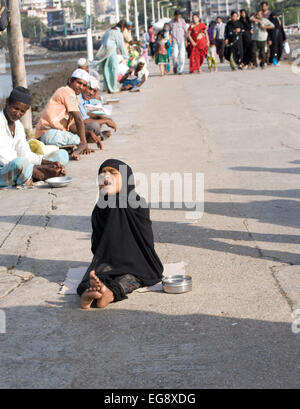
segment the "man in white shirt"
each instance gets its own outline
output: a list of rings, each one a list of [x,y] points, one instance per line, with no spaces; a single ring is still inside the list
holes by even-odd
[[[176,10],[174,14],[174,19],[169,22],[170,32],[172,36],[173,50],[172,49],[173,63],[173,68],[174,74],[182,75],[184,72],[185,57],[187,42],[187,38],[186,25],[185,20],[181,17],[181,13]]]
[[[31,152],[29,145],[26,140],[25,130],[20,120],[30,107],[31,103],[31,96],[28,90],[22,87],[16,87],[11,93],[9,98],[6,100],[6,104],[4,110],[0,112],[0,187],[20,185],[26,185],[30,186],[34,180],[44,180],[51,177],[62,176],[66,174],[65,167],[69,159],[68,153],[64,150],[60,150],[52,153],[44,157]]]

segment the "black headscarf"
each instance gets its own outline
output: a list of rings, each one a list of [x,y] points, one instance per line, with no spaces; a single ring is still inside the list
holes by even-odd
[[[95,207],[92,214],[92,251],[94,255],[89,271],[94,270],[97,272],[101,264],[108,264],[113,268],[106,273],[115,276],[130,274],[136,276],[141,282],[142,286],[146,286],[153,285],[161,281],[163,266],[154,248],[154,240],[150,215],[149,208],[144,199],[140,198],[135,191],[135,187],[131,168],[123,162],[115,159],[109,159],[100,166],[99,175],[105,167],[111,167],[118,170],[122,176],[122,188],[118,194],[104,197],[101,207],[106,200],[108,204],[115,201],[115,208],[108,207],[104,208],[99,207],[99,201]],[[134,197],[139,203],[138,207],[134,208],[130,205],[130,197]],[[105,275],[105,271],[101,270],[101,276]]]

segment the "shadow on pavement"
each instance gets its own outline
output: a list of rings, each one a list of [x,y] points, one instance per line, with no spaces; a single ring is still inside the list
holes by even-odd
[[[299,335],[293,334],[289,323],[227,317],[225,312],[219,312],[225,316],[197,314],[170,315],[150,310],[158,307],[156,298],[145,306],[148,311],[126,309],[131,300],[136,298],[142,303],[143,294],[132,294],[129,300],[124,302],[125,309],[120,308],[122,304],[115,304],[104,310],[81,311],[78,307],[78,297],[72,296],[65,297],[63,302],[51,302],[35,306],[31,305],[6,308],[7,333],[0,335],[1,355],[1,363],[0,388],[195,388],[300,388],[299,367],[300,354],[299,343]],[[175,297],[177,303],[185,303],[190,299],[188,295],[175,295],[162,294],[165,298],[164,311],[167,302]]]

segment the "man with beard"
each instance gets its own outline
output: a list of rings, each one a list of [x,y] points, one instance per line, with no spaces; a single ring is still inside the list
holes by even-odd
[[[15,87],[6,101],[4,109],[0,114],[0,187],[23,185],[31,186],[34,180],[45,180],[52,177],[63,176],[66,174],[64,165],[68,164],[69,156],[65,150],[58,150],[46,156],[38,155],[32,152],[27,141],[24,128],[20,120],[30,108],[32,98],[28,90],[22,87]]]

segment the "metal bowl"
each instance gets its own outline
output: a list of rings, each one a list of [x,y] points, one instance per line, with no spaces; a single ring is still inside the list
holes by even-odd
[[[72,178],[71,177],[63,176],[61,177],[57,177],[46,179],[45,182],[49,184],[50,187],[55,188],[65,187],[66,186],[72,182]]]
[[[183,293],[187,292],[192,291],[192,277],[187,275],[177,275],[173,276],[163,277],[162,281],[162,285],[163,291],[168,293],[175,294]]]
[[[118,98],[108,98],[107,100],[106,98],[106,103],[109,104],[115,104],[119,103],[120,99]]]

